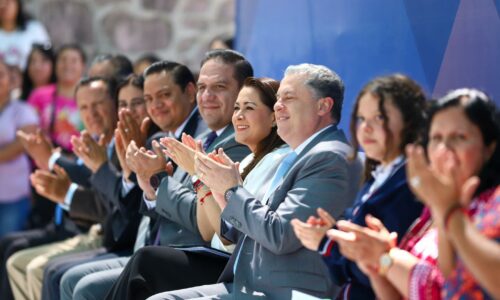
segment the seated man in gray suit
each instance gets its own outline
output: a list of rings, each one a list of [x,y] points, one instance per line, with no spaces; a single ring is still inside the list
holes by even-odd
[[[319,207],[325,208],[328,212],[337,217],[350,205],[355,195],[361,169],[361,164],[347,160],[352,150],[343,133],[336,125],[340,120],[344,86],[339,76],[324,66],[303,64],[288,67],[279,89],[275,111],[279,135],[293,150],[282,162],[262,199],[257,199],[240,185],[237,176],[222,176],[222,172],[233,172],[223,166],[207,159],[198,165],[197,171],[212,191],[225,194],[219,203],[222,209],[222,233],[227,239],[238,243],[232,258],[234,264],[228,264],[227,271],[234,271],[234,281],[157,294],[149,299],[186,299],[201,297],[222,299],[229,298],[241,299],[261,296],[271,299],[291,299],[292,289],[319,297],[332,297],[336,291],[320,255],[304,248],[294,234],[290,221],[294,218],[305,219]]]

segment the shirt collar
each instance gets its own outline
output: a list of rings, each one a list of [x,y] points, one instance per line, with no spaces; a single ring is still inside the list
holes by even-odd
[[[298,156],[307,146],[311,141],[321,133],[334,125],[329,125],[321,129],[315,133],[298,146],[294,151],[297,155]]]
[[[395,168],[401,164],[404,160],[404,155],[400,155],[397,157],[388,164],[387,165],[383,165],[379,164],[371,173],[373,178],[377,178],[381,176],[383,174],[391,174]]]
[[[226,126],[216,131],[215,131],[217,135],[217,137],[219,137],[227,127],[228,126],[230,125],[226,125]]]
[[[169,132],[169,136],[173,137],[177,139],[180,138],[181,135],[188,122],[198,109],[199,108],[195,107],[184,121],[175,131],[176,132]]]

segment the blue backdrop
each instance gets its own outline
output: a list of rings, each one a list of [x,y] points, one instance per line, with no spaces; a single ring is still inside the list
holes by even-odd
[[[500,0],[448,0],[444,1],[426,0],[408,0],[404,1],[384,0],[370,1],[361,0],[237,0],[237,17],[236,48],[248,57],[258,75],[281,79],[287,65],[306,62],[325,65],[336,71],[345,80],[346,90],[341,127],[347,129],[353,101],[361,87],[373,77],[398,72],[411,76],[423,86],[430,97],[439,97],[455,87],[474,87],[482,89],[492,96],[499,106],[500,102]]]

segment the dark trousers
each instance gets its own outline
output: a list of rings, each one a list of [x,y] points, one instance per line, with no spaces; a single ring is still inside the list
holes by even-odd
[[[18,251],[28,248],[63,240],[74,235],[74,232],[69,232],[61,228],[56,229],[55,225],[49,224],[44,228],[18,232],[9,234],[0,240],[0,257],[1,261],[0,266],[0,299],[5,300],[11,300],[13,297],[8,278],[6,267],[7,259],[13,254]]]
[[[148,246],[141,249],[132,256],[119,278],[107,295],[105,299],[145,299],[153,295],[161,292],[187,288],[202,285],[216,283],[229,258],[205,252],[191,252],[179,250],[168,247]]]

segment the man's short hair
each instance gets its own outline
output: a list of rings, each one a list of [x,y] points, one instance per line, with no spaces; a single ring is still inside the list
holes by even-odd
[[[138,58],[134,63],[136,65],[143,62],[147,62],[150,65],[156,62],[161,61],[161,58],[155,54],[153,53],[146,53]]]
[[[126,56],[119,54],[102,54],[97,56],[96,56],[92,62],[92,65],[104,62],[109,62],[112,68],[111,72],[111,76],[116,80],[120,80],[124,78],[133,73],[133,66],[130,60]]]
[[[104,82],[107,88],[107,91],[110,98],[114,103],[116,106],[116,89],[117,85],[115,80],[112,78],[108,78],[100,76],[95,76],[93,77],[86,77],[81,79],[78,83],[75,89],[75,100],[76,98],[76,94],[81,87],[89,87],[93,82],[97,82],[100,81]]]
[[[145,69],[144,74],[144,79],[153,74],[156,74],[164,72],[169,73],[173,80],[181,89],[184,93],[186,86],[190,83],[197,84],[192,73],[187,66],[176,62],[164,60],[154,63]]]
[[[341,115],[344,93],[344,83],[338,74],[326,67],[321,65],[305,64],[300,64],[298,65],[292,65],[286,68],[284,75],[286,76],[291,75],[301,75],[305,76],[304,84],[308,87],[316,98],[315,100],[326,97],[330,97],[335,100],[332,110],[332,116],[337,123],[341,121]]]
[[[221,62],[225,64],[233,66],[234,72],[234,78],[238,83],[241,88],[246,78],[253,76],[253,69],[250,63],[246,59],[243,55],[236,51],[227,49],[216,49],[210,51],[206,53],[204,58],[201,63],[201,68],[208,60],[216,60]]]

